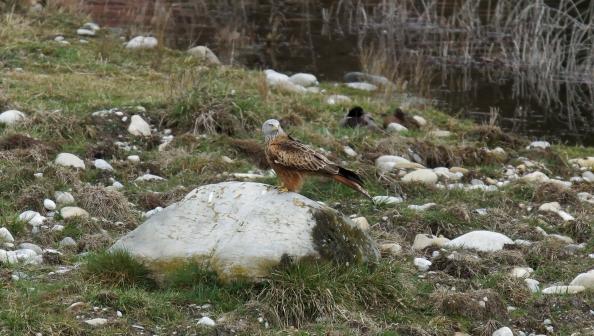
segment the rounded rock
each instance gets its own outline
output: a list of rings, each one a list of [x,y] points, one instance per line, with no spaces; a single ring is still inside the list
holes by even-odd
[[[83,169],[85,169],[85,164],[83,160],[82,160],[77,156],[73,154],[69,153],[59,153],[54,162],[58,165]]]
[[[9,243],[14,242],[14,239],[12,235],[8,229],[4,227],[0,228],[0,242],[7,242]]]
[[[25,119],[26,118],[25,114],[17,110],[9,110],[0,114],[0,124],[11,125],[13,125]]]
[[[305,257],[327,260],[340,260],[351,264],[378,260],[379,253],[372,239],[350,220],[336,211],[296,193],[288,192],[283,193],[268,185],[250,182],[225,182],[198,187],[180,201],[153,215],[137,228],[120,239],[112,246],[111,250],[124,250],[148,263],[158,264],[182,258],[200,258],[209,263],[220,278],[229,280],[241,277],[256,279],[268,275],[269,269],[280,262],[284,255],[289,255],[296,262]]]
[[[203,61],[204,61],[211,65],[220,65],[221,63],[219,59],[216,55],[212,50],[205,46],[197,46],[188,50],[187,52]]]
[[[75,200],[73,196],[70,192],[56,191],[54,194],[54,199],[55,197],[57,203],[61,205],[70,204],[74,204]]]
[[[43,204],[45,209],[50,211],[54,211],[56,208],[56,204],[53,200],[49,199],[44,199]]]
[[[154,37],[148,36],[136,36],[129,41],[125,44],[125,48],[130,49],[152,49],[158,46],[158,40]]]
[[[61,216],[65,219],[76,217],[90,217],[88,212],[80,207],[68,206],[67,207],[63,207],[60,212]]]
[[[133,115],[131,118],[131,122],[128,128],[128,132],[136,136],[149,136],[151,135],[151,131],[150,126],[140,115]]]
[[[483,252],[492,252],[502,250],[506,244],[514,245],[514,242],[508,237],[500,233],[482,230],[478,230],[467,233],[452,240],[444,245],[444,247],[455,248],[475,249],[475,250]]]
[[[405,175],[401,180],[402,182],[407,183],[417,182],[422,183],[429,185],[433,185],[437,182],[438,178],[437,174],[431,169],[419,169]]]
[[[114,170],[112,166],[106,161],[102,159],[97,159],[94,161],[94,165],[96,169],[108,171],[112,171]]]

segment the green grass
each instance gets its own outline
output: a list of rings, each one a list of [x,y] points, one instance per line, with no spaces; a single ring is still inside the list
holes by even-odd
[[[125,251],[119,250],[111,252],[106,251],[92,254],[86,257],[84,274],[90,279],[106,285],[121,287],[137,287],[150,288],[156,285],[151,273],[148,268]]]

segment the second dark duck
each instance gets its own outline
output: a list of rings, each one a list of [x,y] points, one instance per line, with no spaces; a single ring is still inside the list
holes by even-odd
[[[362,107],[358,106],[351,108],[345,117],[344,116],[340,122],[341,127],[348,127],[352,128],[359,127],[367,127],[374,130],[382,130],[375,122],[372,116],[368,113],[364,111]]]

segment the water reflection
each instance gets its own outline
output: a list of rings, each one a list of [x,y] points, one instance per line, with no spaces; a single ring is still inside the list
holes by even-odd
[[[393,77],[398,83],[417,94],[436,99],[444,109],[483,121],[493,118],[493,111],[498,111],[500,126],[532,136],[594,145],[594,115],[591,77],[594,69],[591,36],[585,28],[594,5],[567,10],[569,14],[560,18],[552,16],[542,1],[473,1],[463,0],[389,1],[385,0],[365,1],[352,0],[330,1],[266,0],[216,1],[203,0],[169,1],[84,0],[85,4],[99,24],[126,28],[129,34],[150,32],[156,35],[169,46],[182,49],[198,44],[205,44],[215,51],[224,62],[258,68],[271,68],[286,72],[305,71],[315,73],[321,80],[341,80],[345,72],[362,69]],[[557,28],[539,28],[528,19],[535,14],[547,15],[546,27],[558,24],[578,26],[575,30],[562,29],[564,35],[560,36]],[[527,45],[532,41],[542,42],[544,38],[571,44],[571,51]],[[557,6],[569,6],[569,0],[546,1]]]

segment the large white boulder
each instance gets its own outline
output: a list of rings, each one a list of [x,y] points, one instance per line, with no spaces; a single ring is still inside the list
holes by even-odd
[[[221,63],[215,53],[211,51],[212,50],[205,46],[197,46],[188,50],[187,52],[192,55],[206,62],[211,65],[220,65]]]
[[[302,258],[318,258],[345,263],[361,262],[375,260],[380,255],[374,242],[349,219],[332,209],[296,193],[283,193],[268,185],[250,182],[226,182],[202,186],[192,191],[182,200],[153,215],[140,226],[120,239],[112,246],[111,250],[124,250],[155,267],[185,259],[192,259],[205,262],[224,280],[246,277],[257,278],[267,275],[270,268],[280,263],[281,259],[297,261]]]
[[[85,165],[84,161],[77,156],[73,154],[69,153],[59,153],[55,160],[55,164],[63,166],[85,169]]]
[[[11,125],[13,125],[25,119],[26,118],[25,114],[17,110],[7,110],[9,111],[2,112],[0,115],[0,124]]]
[[[514,242],[508,237],[500,233],[489,231],[480,230],[466,233],[446,243],[444,246],[451,248],[458,248],[473,249],[484,252],[492,252],[502,250],[505,244],[514,244]]]

